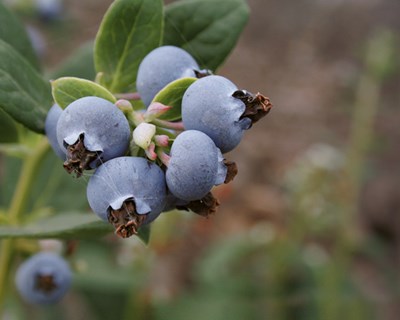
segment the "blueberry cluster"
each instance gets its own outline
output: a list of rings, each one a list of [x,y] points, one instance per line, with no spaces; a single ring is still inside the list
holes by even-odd
[[[231,181],[237,172],[236,163],[225,160],[224,154],[234,149],[240,142],[244,132],[270,111],[271,105],[268,98],[260,94],[255,95],[239,89],[229,80],[221,76],[213,75],[207,70],[201,70],[193,57],[182,49],[171,46],[164,46],[151,51],[140,64],[136,81],[138,93],[147,109],[136,112],[129,101],[119,100],[115,104],[101,98],[92,96],[77,99],[63,110],[55,104],[48,113],[45,128],[49,141],[57,155],[64,160],[64,168],[79,177],[89,170],[95,169],[88,182],[87,196],[90,207],[101,218],[114,226],[118,235],[125,238],[137,233],[140,226],[150,223],[162,213],[175,208],[192,211],[204,216],[214,213],[219,204],[210,191],[214,186]],[[187,89],[181,98],[181,121],[170,122],[158,118],[171,108],[153,100],[154,96],[171,82],[186,77],[198,78]]]

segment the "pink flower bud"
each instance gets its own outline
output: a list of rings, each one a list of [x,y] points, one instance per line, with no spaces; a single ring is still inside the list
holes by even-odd
[[[152,102],[144,114],[144,118],[146,122],[150,122],[155,119],[157,118],[172,108],[172,107],[164,105],[164,104],[157,102]]]
[[[166,135],[155,135],[154,138],[155,143],[157,146],[164,147],[168,147],[169,143],[169,137]]]

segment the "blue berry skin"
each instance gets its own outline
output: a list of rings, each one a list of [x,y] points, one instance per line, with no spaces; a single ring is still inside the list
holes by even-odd
[[[161,213],[165,205],[166,197],[166,186],[164,173],[159,166],[141,157],[120,157],[111,160],[103,164],[97,168],[94,174],[90,179],[87,188],[87,196],[89,204],[93,211],[103,220],[109,221],[109,217],[110,209],[119,210],[127,199],[132,199],[135,204],[136,214],[143,215],[147,214],[144,224],[151,222]]]
[[[32,304],[53,304],[60,300],[66,293],[70,287],[72,279],[72,274],[68,264],[62,257],[56,254],[48,252],[42,252],[34,255],[22,263],[17,270],[15,278],[17,290],[25,301]]]
[[[171,147],[171,156],[166,173],[166,180],[168,188],[173,195],[181,200],[192,201],[201,199],[211,190],[213,186],[224,182],[227,173],[227,169],[223,162],[222,154],[211,139],[205,134],[199,131],[193,130],[187,130],[178,135]]]
[[[35,0],[39,16],[44,20],[47,21],[51,21],[59,19],[61,16],[63,11],[62,0]]]
[[[58,104],[54,104],[50,109],[47,115],[45,122],[45,132],[51,146],[53,150],[59,158],[65,160],[66,156],[64,149],[61,149],[61,148],[58,143],[57,136],[57,124],[61,114],[63,110],[62,109]]]
[[[83,133],[84,137],[84,145],[87,150],[99,153],[98,157],[90,164],[93,169],[101,161],[106,161],[124,155],[129,145],[130,135],[130,129],[129,124],[122,111],[117,108],[114,104],[104,99],[97,97],[84,97],[73,102],[65,108],[60,116],[57,126],[57,139],[60,147],[66,152],[66,146],[75,144]]]
[[[196,77],[194,70],[199,70],[199,66],[192,56],[183,49],[173,46],[162,46],[151,51],[142,61],[139,67],[136,82],[137,90],[142,100],[146,106],[149,106],[156,94],[168,84],[173,81],[185,77]]]
[[[186,91],[183,97],[182,104],[182,118],[185,129],[190,130],[198,130],[204,132],[211,138],[223,154],[234,149],[241,141],[244,131],[248,129],[251,125],[251,120],[247,118],[240,119],[246,108],[245,104],[239,99],[233,97],[232,95],[238,88],[229,80],[221,76],[212,75],[200,79],[193,83]]]

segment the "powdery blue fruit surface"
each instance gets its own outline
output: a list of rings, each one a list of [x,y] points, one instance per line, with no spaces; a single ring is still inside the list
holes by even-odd
[[[68,264],[62,257],[56,254],[48,252],[42,252],[34,255],[22,263],[17,270],[15,278],[17,290],[26,302],[34,304],[50,304],[55,303],[61,299],[70,287],[72,279],[72,274]]]
[[[142,100],[146,106],[149,106],[156,94],[169,83],[175,80],[186,77],[196,77],[194,70],[199,70],[199,66],[192,56],[183,49],[173,46],[162,46],[151,51],[142,61],[139,67],[136,82],[137,90]]]
[[[58,143],[57,136],[57,124],[60,116],[63,110],[62,109],[58,104],[54,104],[50,109],[47,115],[45,122],[45,132],[51,146],[53,150],[59,158],[65,160],[66,156],[64,149],[61,149],[61,148]]]
[[[98,151],[100,158],[104,161],[120,156],[124,155],[128,147],[130,138],[130,128],[127,120],[122,111],[117,108],[114,104],[104,99],[97,97],[84,97],[73,102],[65,108],[60,116],[57,126],[57,139],[60,147],[66,151],[66,145],[72,145],[78,141],[80,135],[84,133],[84,144],[86,149],[90,151]]]
[[[240,119],[245,109],[245,104],[239,99],[232,97],[237,88],[231,81],[221,76],[212,75],[200,79],[193,83],[186,91],[183,97],[182,104],[182,118],[185,129],[190,130],[198,130],[203,132],[211,138],[222,153],[228,152],[235,148],[241,141],[244,131],[248,129],[251,124],[251,120],[247,118]]]
[[[166,173],[166,180],[168,188],[173,195],[179,199],[189,201],[198,200],[202,198],[211,190],[213,186],[224,182],[227,173],[227,169],[223,162],[223,158],[221,153],[212,140],[205,134],[199,131],[193,130],[188,130],[181,133],[175,140],[171,148],[171,156]]]
[[[166,197],[166,186],[164,173],[161,168],[145,159],[140,157],[119,157],[106,162],[96,169],[94,175],[90,178],[87,189],[87,196],[89,204],[93,211],[103,220],[108,221],[108,215],[110,207],[116,211],[121,208],[125,200],[132,199],[135,204],[137,215],[148,214],[145,223],[148,223],[155,219],[162,211],[165,205]]]

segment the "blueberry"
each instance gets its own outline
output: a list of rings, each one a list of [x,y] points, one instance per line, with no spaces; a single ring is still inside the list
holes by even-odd
[[[101,165],[90,179],[87,188],[87,196],[89,204],[92,209],[100,218],[113,224],[118,235],[125,238],[137,233],[139,226],[152,222],[161,213],[164,208],[166,199],[166,186],[164,173],[159,166],[141,157],[120,157],[111,160]]]
[[[67,159],[64,165],[65,169],[69,172],[76,172],[77,176],[81,175],[83,170],[89,169],[97,167],[100,163],[125,154],[129,144],[130,136],[130,128],[127,120],[122,111],[117,108],[114,104],[104,99],[97,97],[84,97],[73,102],[65,108],[60,117],[57,126],[57,139],[60,146],[67,153]]]
[[[29,303],[36,304],[51,304],[60,300],[65,294],[71,285],[72,275],[69,267],[67,263],[63,258],[56,254],[48,252],[42,252],[34,255],[20,265],[16,273],[15,280],[18,291],[24,300]]]
[[[173,81],[185,77],[196,77],[196,70],[199,70],[199,66],[192,56],[184,50],[174,46],[163,46],[153,50],[144,58],[140,64],[138,71],[136,84],[138,93],[146,106],[149,106],[151,102],[157,93],[168,84]]]
[[[39,16],[45,21],[51,21],[59,19],[61,17],[63,10],[62,0],[36,0],[36,5]]]
[[[227,168],[223,162],[223,158],[221,153],[212,140],[205,134],[199,131],[193,130],[188,130],[183,132],[177,137],[172,145],[169,163],[166,173],[166,180],[168,188],[173,195],[182,200],[191,201],[200,199],[207,195],[213,186],[224,182],[227,174]]]
[[[255,95],[237,88],[230,80],[220,76],[214,75],[202,78],[193,83],[186,91],[183,97],[182,104],[182,119],[185,128],[189,130],[198,130],[203,132],[210,136],[218,148],[224,153],[228,152],[235,148],[241,141],[244,131],[250,128],[252,124],[268,113],[271,107],[269,99],[259,94]]]
[[[45,132],[51,146],[54,151],[58,157],[64,160],[65,160],[66,156],[65,150],[61,148],[59,144],[58,145],[57,134],[57,124],[61,114],[63,110],[62,109],[58,104],[54,104],[50,109],[48,112],[45,122]]]

